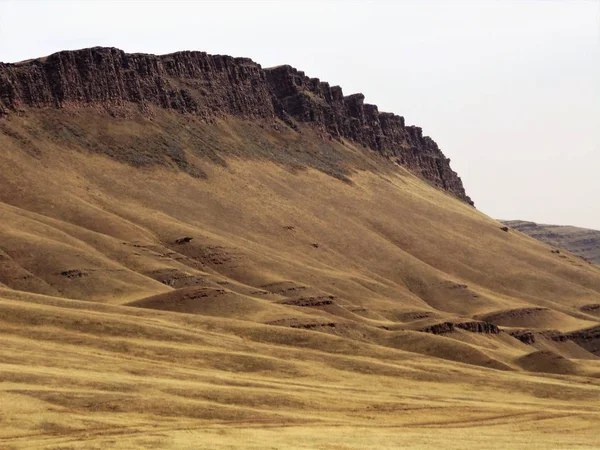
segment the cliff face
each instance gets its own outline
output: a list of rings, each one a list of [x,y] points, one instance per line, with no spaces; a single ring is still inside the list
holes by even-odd
[[[325,127],[332,135],[347,138],[376,150],[427,179],[437,186],[472,204],[471,198],[467,197],[460,178],[450,167],[450,160],[446,158],[432,139],[422,135],[422,128],[406,125],[403,117],[390,113],[378,112],[378,106],[364,103],[364,94],[344,96],[340,86],[332,86],[315,78],[309,78],[302,72],[286,65],[266,70],[267,79],[274,95],[275,111],[282,117],[288,114],[298,121],[313,123]]]
[[[390,113],[380,113],[376,105],[365,104],[363,94],[344,96],[341,88],[313,78],[287,65],[269,69],[264,69],[249,59],[207,54],[203,52],[180,52],[168,55],[127,54],[115,48],[93,48],[84,50],[59,52],[44,58],[16,64],[0,64],[0,117],[23,106],[64,108],[97,104],[117,107],[135,103],[144,109],[151,105],[197,115],[208,119],[223,115],[233,115],[251,118],[279,118],[295,129],[299,121],[322,129],[335,138],[349,139],[381,153],[466,202],[473,204],[466,194],[460,178],[450,167],[450,163],[432,139],[422,135],[421,128],[405,125],[404,118]]]
[[[183,52],[162,56],[139,54],[127,54],[120,50],[112,48],[93,48],[77,51],[64,51],[51,55],[46,58],[18,64],[0,64],[0,115],[23,105],[38,107],[61,107],[99,103],[106,103],[116,106],[131,102],[147,105],[151,104],[185,113],[213,116],[220,113],[238,115],[267,117],[273,115],[272,101],[265,74],[259,65],[248,59],[208,55],[203,52]]]

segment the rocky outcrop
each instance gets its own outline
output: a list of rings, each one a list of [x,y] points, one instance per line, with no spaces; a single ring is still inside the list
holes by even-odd
[[[446,322],[435,324],[419,329],[418,331],[439,335],[447,334],[456,330],[454,329],[461,329],[472,333],[489,334],[499,334],[501,331],[498,326],[490,322],[470,321],[464,322]]]
[[[455,324],[456,327],[467,331],[475,333],[490,334],[499,334],[500,332],[499,327],[492,323],[488,322],[471,321],[467,322],[459,323]]]
[[[250,118],[279,119],[295,129],[300,122],[319,128],[332,138],[349,140],[374,150],[468,203],[473,204],[465,192],[460,178],[450,167],[450,163],[432,139],[422,134],[421,127],[406,126],[403,117],[379,111],[376,105],[365,104],[363,94],[344,95],[341,88],[313,78],[287,65],[266,69],[249,59],[195,52],[180,52],[167,55],[129,54],[117,49],[96,47],[77,51],[64,51],[43,58],[15,64],[0,64],[0,117],[27,106],[64,108],[97,105],[116,110],[135,104],[145,111],[152,105],[202,117],[209,120],[222,115],[232,115]]]
[[[333,296],[318,296],[314,297],[302,297],[294,299],[289,299],[279,302],[280,304],[285,305],[303,307],[314,307],[325,306],[334,304],[333,300],[336,298]]]
[[[561,340],[571,340],[588,351],[600,357],[600,326],[595,326],[593,327],[567,333],[557,336],[556,341],[560,336]]]
[[[275,111],[284,119],[290,116],[298,121],[314,124],[323,128],[335,137],[343,137],[376,150],[398,163],[407,167],[439,187],[472,204],[471,200],[466,195],[461,179],[450,167],[450,160],[446,158],[431,137],[423,136],[421,127],[406,126],[404,118],[391,113],[378,112],[378,106],[364,103],[364,94],[344,96],[340,86],[332,86],[315,78],[309,78],[304,73],[286,65],[265,70],[267,78],[275,97]]]
[[[62,107],[95,104],[119,106],[132,102],[143,106],[152,104],[161,107],[208,117],[223,114],[268,117],[273,115],[273,106],[265,74],[261,67],[249,59],[207,54],[203,52],[182,52],[161,56],[142,54],[129,54],[114,48],[92,48],[83,50],[59,52],[44,58],[16,64],[0,64],[0,115],[25,105],[37,107]]]
[[[595,304],[591,304],[585,305],[580,308],[581,311],[584,312],[591,314],[600,315],[600,304],[596,303]]]
[[[556,330],[549,330],[535,331],[527,329],[521,329],[515,330],[509,332],[510,336],[515,338],[526,344],[531,345],[537,342],[538,337],[552,340],[558,342],[564,342],[568,340],[568,337]]]
[[[536,341],[536,337],[534,332],[530,330],[514,330],[516,331],[512,331],[508,334],[513,337],[517,339],[526,344],[531,345],[535,343]]]
[[[439,323],[431,325],[421,328],[418,331],[437,335],[441,335],[453,332],[455,328],[453,322],[442,322],[444,323]]]

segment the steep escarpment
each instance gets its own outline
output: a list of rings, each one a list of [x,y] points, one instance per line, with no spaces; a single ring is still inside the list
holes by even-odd
[[[285,67],[265,70],[250,61],[196,54],[155,57],[97,49],[2,67],[2,103],[7,116],[0,120],[0,412],[0,448],[186,448],[205,441],[209,447],[276,446],[387,448],[460,446],[476,433],[479,447],[510,448],[535,441],[539,448],[597,448],[600,410],[600,269],[571,254],[558,250],[508,228],[433,185],[438,158],[433,144],[396,116],[379,113],[359,96],[344,97],[339,90]],[[263,435],[226,439],[246,427]],[[412,163],[420,177],[392,162]],[[434,443],[431,427],[448,431]]]
[[[315,78],[310,78],[287,64],[266,70],[268,82],[275,95],[275,108],[278,114],[284,118],[289,114],[296,120],[322,126],[334,136],[344,137],[376,150],[400,164],[404,165],[433,183],[471,204],[473,203],[466,195],[461,179],[450,167],[450,160],[444,156],[432,138],[422,135],[422,129],[414,126],[406,126],[404,118],[391,113],[379,112],[378,106],[364,103],[364,94],[344,96],[340,86],[332,86]]]
[[[435,185],[471,204],[460,179],[434,141],[423,134],[421,128],[405,125],[404,118],[390,113],[380,113],[376,105],[365,104],[363,94],[344,96],[341,88],[313,78],[287,65],[266,70],[250,59],[195,52],[180,52],[168,55],[128,54],[118,49],[97,47],[83,50],[58,52],[47,57],[16,64],[0,64],[0,117],[27,107],[67,108],[93,105],[103,107],[113,114],[121,113],[133,103],[144,111],[151,105],[201,117],[207,120],[226,115],[257,119],[280,120],[296,130],[303,123],[321,129],[326,137],[350,140],[375,150],[399,164],[403,165]]]
[[[0,64],[0,115],[23,106],[46,107],[62,107],[101,104],[108,106],[122,106],[131,102],[144,106],[153,105],[208,117],[224,114],[247,116],[269,117],[273,115],[272,101],[264,72],[259,65],[246,58],[234,58],[229,56],[209,55],[203,52],[181,52],[163,56],[140,54],[128,54],[116,48],[92,48],[76,51],[65,51],[53,54],[47,57],[17,64]]]

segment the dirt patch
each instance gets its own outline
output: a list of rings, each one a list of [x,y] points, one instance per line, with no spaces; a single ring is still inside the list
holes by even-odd
[[[295,299],[290,299],[278,303],[284,305],[304,307],[314,307],[330,305],[334,303],[335,296],[319,296],[315,297],[302,297]]]
[[[60,275],[67,278],[71,279],[76,278],[86,277],[90,274],[82,270],[76,269],[72,269],[70,270],[66,270],[61,272]]]

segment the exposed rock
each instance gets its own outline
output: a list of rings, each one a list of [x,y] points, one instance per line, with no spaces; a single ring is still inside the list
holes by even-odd
[[[600,356],[600,326],[593,327],[566,333],[562,333],[557,330],[547,330],[536,332],[529,330],[519,330],[511,331],[510,335],[527,344],[534,344],[536,341],[536,335],[537,335],[543,338],[550,339],[556,342],[561,342],[572,341],[581,347],[594,354]]]
[[[547,330],[540,333],[540,334],[545,337],[553,340],[557,342],[564,342],[568,340],[569,340],[569,336],[560,332],[556,330]]]
[[[429,333],[437,335],[446,334],[454,331],[454,324],[450,322],[445,322],[437,324],[432,325],[419,329],[418,331]]]
[[[450,160],[446,158],[432,139],[422,134],[421,128],[405,125],[404,118],[390,113],[379,112],[377,106],[364,103],[363,94],[344,96],[341,88],[307,76],[288,65],[265,69],[250,59],[185,51],[167,55],[129,54],[114,48],[95,47],[88,49],[58,52],[47,57],[16,64],[0,64],[0,116],[28,107],[74,108],[95,105],[111,111],[125,111],[134,104],[145,112],[152,105],[202,117],[207,120],[226,115],[273,120],[277,118],[296,130],[300,122],[322,129],[326,139],[347,139],[372,149],[468,203],[473,204],[465,192],[460,178],[450,167]]]
[[[545,330],[541,331],[523,330],[514,330],[510,332],[510,336],[514,337],[522,342],[530,345],[536,342],[538,337],[549,339],[558,342],[564,342],[570,339],[566,336],[568,335],[563,334],[557,330]]]
[[[337,323],[331,322],[307,322],[303,320],[295,318],[288,318],[286,319],[280,319],[272,321],[265,322],[266,325],[284,326],[301,329],[310,329],[331,328],[335,328]]]
[[[590,352],[600,357],[600,326],[595,326],[590,328],[562,334],[558,334],[554,340],[571,340]]]
[[[315,78],[309,78],[304,73],[288,65],[284,65],[265,70],[275,97],[274,103],[277,114],[281,117],[291,117],[297,121],[311,123],[323,128],[333,136],[346,138],[376,150],[400,164],[409,168],[414,172],[471,204],[471,200],[466,195],[460,179],[450,168],[450,160],[445,157],[431,138],[422,135],[421,127],[406,126],[403,117],[390,113],[380,113],[376,105],[365,104],[363,93],[344,96],[340,86],[332,86]]]
[[[502,331],[494,324],[489,322],[471,321],[459,322],[455,323],[451,322],[445,322],[432,325],[422,328],[419,331],[438,335],[450,333],[456,329],[462,329],[469,332],[487,334],[497,334]]]
[[[512,331],[511,330],[510,335],[515,338],[526,344],[531,345],[535,343],[536,342],[535,333],[529,330],[515,330],[517,331]]]
[[[178,244],[181,244],[190,242],[193,238],[188,236],[180,238],[179,238],[174,241]]]
[[[330,295],[330,296],[303,297],[295,299],[290,299],[280,302],[280,304],[293,306],[306,307],[313,307],[324,306],[333,304],[335,297]]]
[[[271,293],[281,295],[288,296],[299,293],[308,289],[308,286],[298,285],[293,284],[293,282],[276,282],[260,286],[261,288]]]
[[[336,326],[337,325],[333,322],[327,322],[323,323],[312,323],[298,324],[294,324],[290,325],[291,328],[312,329],[329,327],[330,328],[335,328]]]
[[[500,329],[495,324],[488,322],[471,321],[469,322],[456,323],[455,327],[471,332],[475,333],[492,334],[500,334]]]
[[[79,278],[88,276],[88,273],[84,271],[77,269],[74,269],[70,270],[62,271],[60,274],[65,277],[70,279],[75,278]]]
[[[500,228],[500,229],[505,232],[508,232],[509,230],[509,228],[505,226],[503,227]]]
[[[582,306],[580,309],[583,312],[600,312],[600,304],[596,304],[590,304]]]
[[[204,277],[187,273],[178,269],[157,269],[146,273],[146,275],[168,286],[173,287],[178,289],[200,285],[207,284],[208,280]]]
[[[25,105],[39,107],[60,107],[99,104],[117,106],[132,102],[142,105],[153,104],[161,107],[204,116],[214,116],[216,112],[266,117],[273,115],[273,107],[264,72],[259,65],[246,58],[234,58],[229,56],[209,55],[203,52],[179,52],[162,56],[142,54],[127,54],[119,49],[95,47],[76,51],[62,51],[44,58],[16,64],[0,64],[0,112],[7,112]]]

